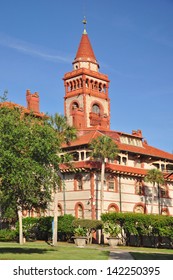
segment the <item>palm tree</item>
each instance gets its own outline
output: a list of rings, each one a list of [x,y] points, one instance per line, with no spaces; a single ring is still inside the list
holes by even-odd
[[[60,142],[60,145],[64,144],[62,143],[70,144],[71,141],[76,139],[77,135],[76,129],[68,124],[65,116],[62,116],[57,113],[55,113],[55,115],[50,117],[50,123],[53,128],[57,131],[57,136]],[[58,225],[58,213],[57,209],[58,201],[58,193],[57,186],[54,186],[54,210],[53,229],[53,245],[54,247],[57,243]],[[66,162],[70,161],[71,157],[67,154],[62,158],[62,162]],[[59,176],[60,181],[61,181],[61,177]]]
[[[92,149],[91,156],[92,157],[101,161],[101,188],[100,192],[101,208],[101,214],[102,214],[104,209],[103,205],[104,201],[104,187],[105,169],[105,161],[107,158],[112,160],[116,158],[119,152],[118,147],[114,141],[109,137],[105,135],[102,135],[92,140],[90,144],[90,148]]]
[[[155,187],[156,183],[157,185],[162,184],[164,183],[164,179],[163,175],[161,171],[155,168],[153,169],[148,170],[148,171],[144,180],[146,182],[152,183],[153,185],[152,190],[152,194],[151,209],[151,215],[153,212],[154,196]]]
[[[72,140],[75,140],[77,136],[76,137],[77,132],[75,127],[71,126],[67,123],[67,118],[64,116],[60,115],[57,113],[55,113],[55,115],[50,117],[50,122],[54,129],[57,131],[59,140],[63,143],[69,144]]]

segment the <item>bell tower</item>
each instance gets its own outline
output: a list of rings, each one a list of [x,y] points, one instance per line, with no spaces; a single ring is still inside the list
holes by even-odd
[[[74,60],[72,64],[73,66],[73,70],[65,74],[63,79],[65,88],[64,107],[65,115],[69,124],[74,126],[78,129],[83,129],[96,126],[99,126],[105,129],[110,129],[110,102],[108,94],[109,82],[108,76],[99,72],[99,64],[97,61],[88,36],[86,29],[86,19],[83,19],[84,29],[78,49]]]

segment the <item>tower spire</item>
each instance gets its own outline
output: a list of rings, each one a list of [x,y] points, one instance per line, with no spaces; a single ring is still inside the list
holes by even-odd
[[[84,18],[82,22],[84,25],[84,29],[83,34],[87,34],[86,27],[87,21],[85,15]]]

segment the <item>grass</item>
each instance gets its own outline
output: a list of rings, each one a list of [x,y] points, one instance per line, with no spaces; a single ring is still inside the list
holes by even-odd
[[[42,242],[29,242],[23,245],[20,245],[16,243],[0,243],[0,260],[107,260],[109,256],[109,251],[107,250],[100,250],[96,248],[79,248],[72,244],[64,243],[66,244],[61,244],[55,247],[52,247],[46,243]]]
[[[53,247],[44,242],[28,242],[23,245],[19,245],[18,243],[10,243],[0,242],[0,260],[108,260],[109,258],[110,247],[106,245],[102,246],[93,244],[84,248],[79,248],[74,244],[59,242],[57,246]],[[134,247],[129,247],[125,246],[116,248],[111,251],[125,251],[129,252],[135,260],[173,260],[173,249],[158,249],[154,248]]]
[[[126,250],[127,251],[132,255],[135,260],[173,260],[173,249],[161,249],[155,248],[137,247],[130,247],[124,246],[126,247],[121,247],[122,250]]]
[[[173,260],[173,254],[156,253],[152,253],[136,252],[130,252],[130,253],[136,261],[137,260]]]

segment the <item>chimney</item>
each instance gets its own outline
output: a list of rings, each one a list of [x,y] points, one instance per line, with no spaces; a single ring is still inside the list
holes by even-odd
[[[40,112],[39,107],[39,94],[36,92],[32,94],[29,89],[28,91],[27,89],[26,94],[27,106],[27,110],[28,109],[31,111],[39,113]]]

